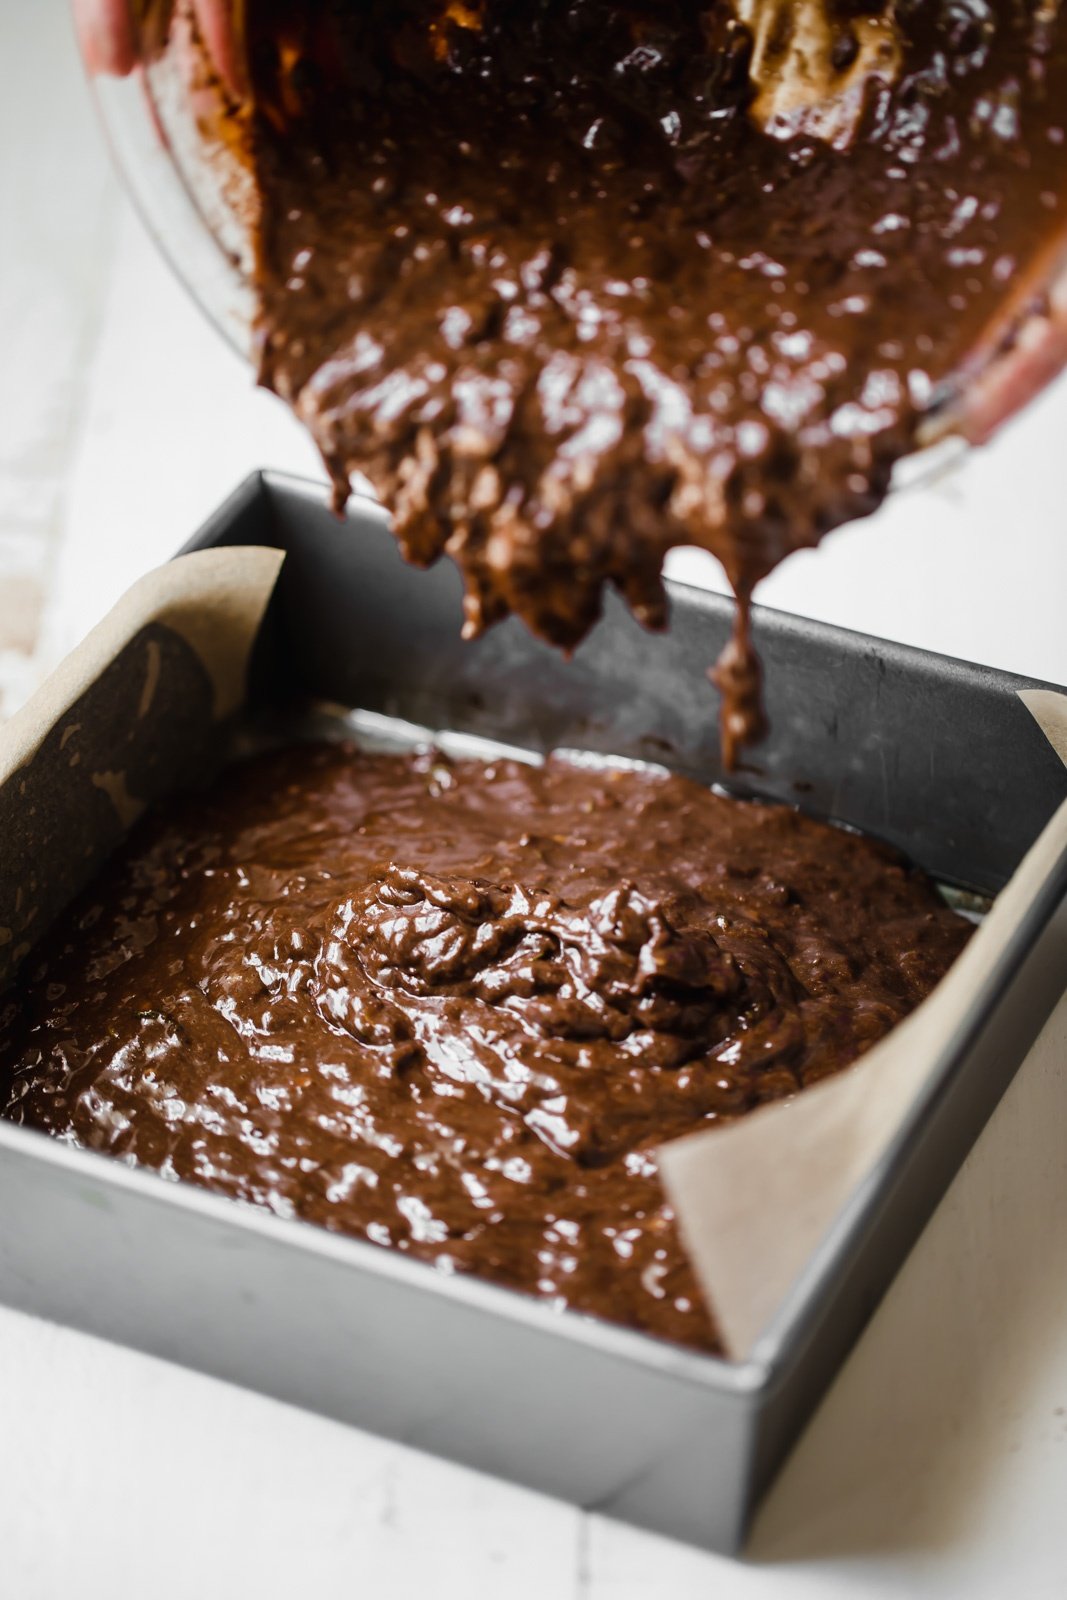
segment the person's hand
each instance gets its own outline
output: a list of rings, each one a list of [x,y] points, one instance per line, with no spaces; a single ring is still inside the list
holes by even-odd
[[[1067,367],[1067,267],[1063,268],[1049,290],[1038,298],[1038,307],[1021,321],[1009,350],[991,363],[988,369],[972,380],[960,399],[958,428],[971,443],[984,443]]]
[[[125,76],[140,63],[140,34],[132,9],[133,0],[74,0],[74,14],[84,59],[90,72]],[[203,42],[227,88],[238,98],[243,96],[246,86],[246,75],[234,13],[241,8],[231,0],[191,0]]]

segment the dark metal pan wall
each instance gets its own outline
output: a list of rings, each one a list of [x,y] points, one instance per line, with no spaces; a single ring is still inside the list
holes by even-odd
[[[263,661],[274,683],[438,726],[449,725],[544,749],[562,743],[661,761],[704,781],[721,781],[716,700],[705,675],[731,631],[733,605],[722,597],[673,584],[671,632],[656,636],[640,628],[617,597],[608,596],[604,620],[569,662],[510,620],[474,643],[460,640],[461,585],[449,561],[420,573],[401,560],[379,507],[356,500],[347,521],[333,516],[316,486],[269,475],[250,482],[194,543],[264,541],[264,511],[271,541],[290,551],[277,604],[274,658]],[[863,827],[903,848],[935,877],[989,893],[1002,886],[1053,812],[1065,789],[1063,767],[1015,696],[1032,681],[757,607],[754,628],[764,662],[771,736],[731,784]]]

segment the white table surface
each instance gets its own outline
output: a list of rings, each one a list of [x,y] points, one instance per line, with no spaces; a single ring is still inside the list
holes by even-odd
[[[0,1310],[0,1600],[298,1594],[618,1600],[669,1594],[673,1600],[796,1600],[813,1596],[1062,1599],[1067,1583],[1067,1001],[1012,1087],[768,1499],[744,1564],[673,1545],[143,1356]],[[0,714],[6,714],[141,570],[164,559],[248,469],[264,464],[319,474],[312,448],[278,403],[261,393],[172,281],[117,190],[92,118],[59,0],[2,0],[0,7],[0,476]],[[1067,383],[1061,381],[1018,426],[948,482],[902,498],[874,521],[833,536],[819,553],[793,558],[761,597],[798,612],[1067,683]],[[710,560],[683,552],[674,570],[692,581],[721,586]]]

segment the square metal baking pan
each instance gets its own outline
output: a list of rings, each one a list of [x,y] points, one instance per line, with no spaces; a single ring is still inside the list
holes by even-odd
[[[445,1275],[374,1246],[269,1215],[0,1122],[0,1298],[13,1305],[158,1354],[620,1518],[724,1552],[738,1549],[758,1500],[985,1122],[1063,989],[1067,965],[1067,859],[1063,860],[937,1072],[929,1096],[837,1225],[748,1361],[731,1364],[549,1307],[496,1286]],[[509,622],[473,644],[460,641],[460,580],[448,562],[421,574],[401,562],[378,507],[358,501],[345,522],[331,515],[317,486],[259,476],[246,483],[188,547],[269,543],[288,556],[254,656],[252,706],[322,699],[536,750],[567,746],[662,762],[706,782],[721,779],[713,704],[704,675],[732,625],[728,601],[674,586],[670,635],[645,635],[616,600],[570,664]],[[989,896],[1002,886],[1063,797],[1064,770],[1015,695],[1033,682],[766,611],[756,613],[773,733],[744,779],[754,791],[866,829],[902,847],[938,879]]]

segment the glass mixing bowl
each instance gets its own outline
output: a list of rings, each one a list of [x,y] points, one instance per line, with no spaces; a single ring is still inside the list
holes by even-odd
[[[89,71],[94,94],[114,160],[137,209],[174,271],[219,330],[246,359],[256,364],[253,270],[257,198],[245,116],[207,64],[194,21],[196,6],[230,7],[235,28],[255,0],[74,0],[74,5],[97,5],[102,12],[126,3],[140,65],[125,77]],[[1067,231],[1013,284],[972,368],[928,416],[919,435],[919,450],[895,466],[893,490],[909,489],[956,469],[970,444],[984,441],[1067,365]]]
[[[157,27],[137,20],[143,11],[152,14],[151,0],[140,0],[131,22],[143,63],[126,76],[88,70],[92,91],[114,162],[134,205],[172,269],[219,330],[244,357],[254,360],[252,266],[256,200],[242,122],[214,77],[205,71],[203,53],[195,44],[187,5],[175,8],[164,45],[159,44]]]

